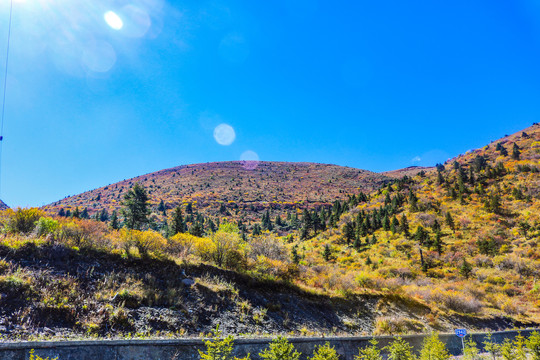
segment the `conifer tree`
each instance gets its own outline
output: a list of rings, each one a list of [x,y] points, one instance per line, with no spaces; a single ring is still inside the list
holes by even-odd
[[[512,154],[512,158],[515,160],[519,160],[520,158],[521,152],[519,146],[515,143],[514,142]]]
[[[329,245],[327,243],[324,248],[323,254],[322,255],[325,261],[329,261],[331,257],[331,250]]]
[[[445,217],[446,224],[449,226],[452,231],[455,231],[455,224],[453,219],[449,211],[447,211]]]
[[[182,211],[180,206],[177,206],[174,211],[172,220],[170,228],[172,236],[173,235],[175,235],[179,233],[184,233],[186,229],[186,226],[183,218]]]
[[[407,237],[411,236],[410,235],[409,228],[409,224],[406,216],[403,213],[401,220],[401,227],[400,225],[401,230],[405,235]]]
[[[141,230],[149,224],[148,216],[150,212],[148,206],[149,199],[146,190],[138,183],[136,183],[131,190],[128,191],[124,197],[122,213],[125,220],[126,227],[130,229]]]
[[[110,224],[110,226],[111,228],[116,230],[120,228],[120,226],[117,212],[118,211],[114,210],[111,215]]]

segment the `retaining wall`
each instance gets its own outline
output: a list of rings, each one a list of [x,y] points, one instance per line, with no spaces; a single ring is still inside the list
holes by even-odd
[[[0,360],[28,360],[30,349],[35,349],[35,354],[43,358],[49,357],[52,359],[56,357],[60,360],[199,360],[198,350],[205,350],[203,341],[199,339],[178,339],[176,340],[99,340],[77,341],[52,341],[0,343]],[[315,338],[289,338],[289,340],[302,355],[302,360],[312,353],[315,345],[322,345],[326,342],[330,343],[340,355],[340,360],[354,360],[354,356],[358,354],[358,349],[369,345],[370,337],[319,337]],[[234,345],[235,356],[242,357],[250,353],[252,359],[259,359],[258,353],[266,348],[271,339],[236,339]],[[440,334],[441,340],[446,343],[449,352],[453,355],[459,355],[462,349],[461,340],[453,334]],[[409,335],[402,338],[407,341],[418,351],[421,347],[425,335]],[[513,338],[519,333],[516,331],[494,332],[492,336],[493,341],[500,343],[506,338]],[[475,341],[480,349],[487,333],[474,333],[466,336]],[[390,336],[376,337],[381,347],[385,346],[394,339]],[[522,330],[521,335],[528,337],[533,330]]]

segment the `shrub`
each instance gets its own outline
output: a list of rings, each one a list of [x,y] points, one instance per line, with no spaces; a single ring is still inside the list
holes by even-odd
[[[36,208],[18,208],[14,211],[10,209],[5,211],[7,214],[7,222],[5,225],[8,232],[28,234],[34,230],[37,221],[43,216],[43,212]]]
[[[441,342],[437,333],[433,333],[424,339],[422,348],[420,354],[419,360],[446,360],[450,359],[450,355],[447,350],[445,345],[442,341]]]
[[[371,340],[370,341],[370,346],[366,347],[362,349],[359,349],[359,355],[355,356],[355,360],[383,360],[380,349],[378,348],[378,344],[377,340],[373,339]]]
[[[166,248],[167,242],[158,232],[152,230],[144,231],[124,229],[119,230],[117,241],[119,246],[120,246],[125,250],[126,254],[131,254],[130,250],[134,247],[138,250],[140,254],[146,256],[150,252],[159,252]]]
[[[492,338],[492,334],[488,333],[486,337],[487,339],[483,342],[484,348],[484,350],[490,354],[493,360],[496,360],[500,354],[500,350],[501,346],[493,341]]]
[[[287,339],[281,336],[279,336],[271,342],[268,349],[266,349],[258,355],[265,360],[298,360],[301,354],[295,350],[294,346],[289,343]]]
[[[471,340],[465,340],[464,343],[464,349],[463,360],[478,360],[480,359],[479,354],[479,350],[477,347],[475,342]]]
[[[397,317],[378,317],[375,322],[375,326],[374,335],[395,335],[402,334],[410,332],[421,332],[424,328],[423,324],[417,320],[399,316]]]
[[[219,327],[215,327],[217,328],[212,332],[212,339],[204,341],[206,348],[206,352],[200,351],[199,349],[200,360],[249,360],[249,355],[242,359],[237,358],[232,356],[234,337],[230,335],[224,338],[221,338],[221,331],[219,331]]]
[[[338,360],[339,356],[336,352],[334,348],[334,347],[329,346],[331,345],[327,342],[326,341],[325,345],[316,346],[312,357],[309,357],[308,360]]]
[[[513,341],[506,339],[501,346],[501,355],[504,360],[527,360],[527,357],[524,337],[518,334]]]
[[[412,352],[412,346],[401,338],[397,337],[392,343],[385,348],[388,352],[388,360],[414,360],[415,358]]]
[[[225,266],[234,269],[238,269],[243,266],[245,266],[245,244],[237,233],[219,230],[209,239],[201,239],[196,246],[199,254],[203,260],[211,261],[218,266]]]
[[[533,360],[540,360],[540,335],[539,333],[535,331],[530,336],[526,342],[526,346],[530,351]]]
[[[59,225],[58,221],[57,221],[53,219],[44,217],[40,217],[36,225],[36,235],[42,237],[40,236],[45,236],[53,233],[58,229]]]
[[[182,258],[186,258],[191,255],[195,253],[197,244],[201,238],[192,235],[188,233],[178,233],[167,240],[167,244],[166,249],[168,253],[178,256]]]
[[[72,222],[68,222],[60,225],[56,232],[57,234],[56,236],[58,240],[67,245],[80,246],[83,241],[84,233],[77,223]]]

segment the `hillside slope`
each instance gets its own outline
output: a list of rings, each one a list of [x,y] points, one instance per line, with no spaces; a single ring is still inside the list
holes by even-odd
[[[333,165],[306,163],[271,162],[247,163],[237,161],[185,165],[140,176],[62,199],[43,208],[50,213],[57,213],[61,207],[73,211],[77,206],[81,209],[88,208],[90,215],[105,208],[109,213],[120,208],[123,196],[135,183],[139,183],[147,189],[151,203],[156,207],[162,200],[167,209],[171,209],[179,205],[192,203],[194,209],[207,216],[225,216],[219,210],[223,203],[230,216],[257,219],[261,217],[253,212],[272,208],[278,212],[306,207],[311,208],[331,204],[334,200],[345,198],[347,194],[372,191],[389,181],[389,177],[368,171]]]
[[[464,313],[484,318],[510,317],[527,321],[539,322],[540,316],[540,287],[536,281],[540,273],[540,127],[536,124],[531,127],[493,142],[487,146],[459,156],[413,177],[406,176],[372,194],[369,198],[341,215],[337,228],[331,229],[308,240],[295,243],[304,270],[301,274],[303,283],[316,288],[332,289],[336,291],[382,290],[425,303],[433,309],[428,322],[435,327],[441,314]],[[381,321],[389,321],[389,313],[381,315]]]
[[[1,200],[0,201],[0,211],[3,210],[10,208]]]

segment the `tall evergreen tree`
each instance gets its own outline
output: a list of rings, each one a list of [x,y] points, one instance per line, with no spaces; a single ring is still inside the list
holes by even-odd
[[[125,220],[126,227],[130,229],[141,230],[148,225],[149,221],[148,217],[150,212],[148,205],[149,198],[145,189],[138,183],[136,183],[131,190],[128,191],[124,197],[122,213]]]
[[[520,158],[521,152],[519,146],[515,143],[514,142],[512,154],[512,158],[515,160],[519,160]]]
[[[111,215],[110,224],[110,226],[111,228],[116,230],[120,228],[120,226],[117,212],[118,211],[114,210]]]
[[[402,232],[404,233],[406,237],[409,237],[410,234],[409,229],[409,224],[406,216],[403,214],[401,219],[401,223],[400,227]]]
[[[182,213],[181,207],[177,206],[174,211],[172,221],[170,225],[170,230],[172,235],[178,234],[179,233],[183,233],[186,231],[186,227]]]

